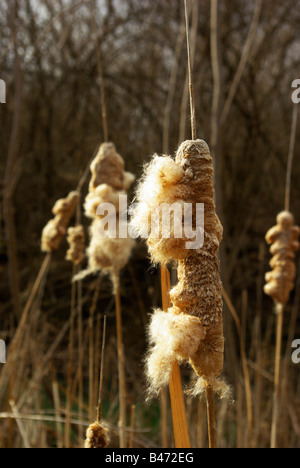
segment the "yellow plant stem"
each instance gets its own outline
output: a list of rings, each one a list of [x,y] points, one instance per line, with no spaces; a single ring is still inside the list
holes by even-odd
[[[283,319],[284,305],[278,303],[276,307],[277,323],[276,340],[275,363],[274,388],[273,401],[273,413],[272,417],[271,440],[271,448],[273,449],[277,448],[277,436],[278,424],[280,405],[280,381],[281,359],[282,338],[283,328]]]
[[[120,297],[119,276],[115,275],[114,283],[115,289],[116,320],[117,334],[118,361],[119,387],[119,426],[120,448],[125,449],[126,447],[126,392],[125,369],[124,351],[123,342],[122,322],[121,301]]]
[[[170,379],[169,385],[173,423],[173,428],[176,448],[191,448],[191,445],[187,420],[186,415],[186,411],[181,379],[179,366],[177,362],[176,362],[173,367]],[[170,298],[169,293],[171,286],[169,270],[165,267],[161,267],[161,274],[162,296],[163,308],[166,312],[170,306]]]
[[[215,409],[214,398],[214,394],[213,387],[209,385],[206,388],[207,411],[208,426],[209,446],[210,449],[214,449],[217,448],[216,430]]]

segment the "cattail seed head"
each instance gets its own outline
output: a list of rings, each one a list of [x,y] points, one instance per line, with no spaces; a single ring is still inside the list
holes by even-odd
[[[67,231],[67,227],[78,203],[80,198],[80,194],[75,191],[69,194],[67,198],[58,200],[55,204],[52,211],[55,216],[55,218],[49,221],[45,227],[43,231],[42,236],[41,248],[42,252],[52,252],[57,251],[59,247],[62,240]]]
[[[270,262],[272,271],[266,274],[265,278],[267,283],[264,288],[265,293],[272,297],[275,303],[284,305],[288,302],[290,294],[294,287],[294,282],[296,274],[296,268],[294,263],[295,253],[299,249],[300,245],[298,240],[300,233],[300,228],[294,225],[294,217],[291,213],[284,211],[277,216],[277,225],[270,229],[266,235],[266,241],[271,246],[270,251],[273,256]]]
[[[116,151],[115,146],[111,143],[105,143],[100,146],[99,152],[91,165],[92,177],[89,186],[89,192],[85,201],[85,210],[86,216],[92,219],[92,223],[90,227],[90,244],[87,250],[87,255],[89,260],[88,269],[76,276],[76,280],[82,278],[93,272],[102,271],[111,274],[112,278],[116,278],[119,271],[125,266],[128,261],[135,243],[131,237],[121,238],[119,234],[120,220],[119,222],[120,204],[120,196],[125,195],[135,179],[134,175],[124,171],[125,164],[123,159]],[[112,234],[105,225],[105,232],[103,232],[103,221],[104,215],[99,214],[97,209],[102,204],[111,204],[114,208],[113,216],[118,215],[112,224],[115,228]]]
[[[67,240],[70,247],[66,255],[66,260],[70,261],[76,266],[80,265],[83,261],[85,257],[85,235],[83,225],[79,225],[75,227],[70,227],[68,230],[68,235]]]
[[[108,448],[110,441],[110,436],[108,428],[102,423],[100,423],[96,422],[89,426],[87,430],[86,436],[85,447],[87,449],[93,449]]]
[[[167,313],[155,310],[150,328],[150,343],[151,347],[147,362],[147,368],[151,392],[157,393],[163,385],[167,384],[174,361],[188,360],[203,383],[215,385],[222,371],[224,345],[222,315],[223,306],[222,297],[222,287],[218,255],[219,245],[222,239],[223,229],[215,211],[213,179],[214,175],[212,159],[207,144],[201,140],[184,142],[178,150],[175,161],[171,158],[154,156],[152,162],[146,167],[144,176],[137,191],[137,204],[133,211],[132,226],[139,234],[144,236],[145,225],[150,226],[147,242],[152,260],[156,263],[166,264],[173,260],[178,260],[178,284],[170,293],[172,306]],[[190,203],[193,208],[193,226],[196,226],[196,204],[204,204],[205,210],[204,233],[204,245],[196,250],[187,250],[187,240],[184,235],[179,238],[163,238],[152,232],[149,220],[157,206],[164,203],[170,205],[177,203]],[[180,219],[176,219],[177,213],[170,221],[184,223],[181,212]]]

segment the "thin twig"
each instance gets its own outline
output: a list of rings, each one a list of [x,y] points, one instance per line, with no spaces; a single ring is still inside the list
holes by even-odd
[[[164,115],[163,132],[163,150],[164,154],[169,154],[170,149],[169,146],[169,133],[170,129],[171,113],[174,97],[176,87],[176,83],[179,66],[179,60],[182,49],[183,43],[185,36],[185,20],[183,17],[183,21],[180,27],[179,35],[178,35],[175,53],[175,60],[170,79],[168,96]]]
[[[92,16],[95,40],[95,44],[97,57],[97,63],[99,78],[100,93],[101,101],[101,107],[103,127],[104,137],[105,142],[108,142],[108,132],[107,113],[105,95],[105,89],[103,73],[102,59],[101,46],[98,39],[97,26],[97,4],[95,0],[92,0],[93,13]]]
[[[129,449],[133,449],[134,438],[135,426],[135,420],[136,406],[134,405],[132,405],[131,410],[131,415],[130,432]]]
[[[72,399],[73,368],[74,344],[75,317],[76,315],[76,292],[77,284],[73,282],[72,284],[71,297],[71,308],[69,340],[68,356],[67,379],[67,387],[66,410],[65,441],[65,448],[70,448],[71,426],[70,419],[71,421]],[[76,268],[74,265],[73,270],[73,277],[76,273]]]
[[[114,276],[115,299],[116,315],[117,340],[118,356],[118,363],[119,385],[119,426],[120,444],[120,448],[125,449],[126,447],[126,391],[125,368],[125,362],[123,340],[123,331],[122,320],[121,301],[120,294],[119,275],[117,272]]]
[[[189,31],[189,18],[188,13],[187,0],[184,0],[185,4],[185,9],[186,29],[187,45],[188,61],[189,81],[190,99],[191,117],[191,121],[192,139],[195,140],[197,139],[196,112],[195,105],[194,93],[193,76],[193,70],[191,56],[190,42]]]
[[[212,449],[217,449],[216,430],[215,412],[214,395],[214,391],[212,386],[208,385],[206,388],[207,413],[208,426],[209,444],[209,448]]]
[[[104,371],[105,347],[106,343],[106,328],[107,318],[106,316],[104,317],[103,328],[102,348],[101,355],[100,375],[99,382],[99,392],[98,397],[97,418],[97,422],[100,423],[102,419],[102,399],[103,391]]]
[[[290,201],[291,183],[292,171],[294,155],[296,136],[297,125],[298,117],[298,107],[299,106],[295,105],[293,107],[291,132],[290,141],[288,160],[286,179],[286,183],[285,204],[285,210],[288,211],[290,210]]]
[[[281,362],[282,334],[283,332],[283,320],[284,306],[281,304],[277,304],[276,308],[277,322],[276,340],[275,363],[274,390],[273,399],[273,413],[272,417],[271,440],[271,448],[274,449],[277,447],[277,436],[279,416],[280,404],[280,384]]]

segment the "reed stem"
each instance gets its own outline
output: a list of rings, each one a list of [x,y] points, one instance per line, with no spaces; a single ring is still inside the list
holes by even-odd
[[[176,362],[173,367],[170,379],[169,386],[171,402],[174,435],[176,448],[191,448],[191,445],[187,420],[186,411],[183,392],[179,366],[177,362]],[[162,266],[161,269],[161,276],[162,296],[163,310],[167,312],[168,308],[171,306],[169,293],[171,286],[170,275],[168,269]]]
[[[125,370],[124,349],[123,345],[122,326],[121,300],[120,298],[119,275],[115,275],[114,281],[115,291],[116,322],[117,332],[118,363],[119,385],[119,420],[118,427],[119,425],[120,448],[125,449],[126,447],[126,393]]]
[[[277,436],[279,415],[280,405],[280,382],[281,360],[282,337],[283,331],[283,319],[284,305],[278,303],[276,307],[277,323],[276,340],[275,363],[274,388],[273,399],[273,413],[272,417],[271,440],[271,448],[273,449],[277,448]]]
[[[207,413],[208,425],[209,447],[211,449],[217,449],[216,429],[215,408],[213,387],[209,384],[206,388]]]

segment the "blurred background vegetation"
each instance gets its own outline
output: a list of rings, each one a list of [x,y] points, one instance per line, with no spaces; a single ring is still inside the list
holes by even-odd
[[[154,152],[174,154],[179,143],[190,136],[190,126],[183,0],[98,0],[95,7],[92,0],[5,0],[0,3],[0,77],[7,83],[7,103],[0,107],[1,146],[1,205],[0,260],[1,282],[0,337],[9,345],[43,259],[40,249],[41,230],[50,218],[54,202],[76,188],[79,179],[103,139],[97,55],[97,43],[101,48],[108,120],[109,136],[126,162],[126,169],[140,177],[143,166]],[[241,321],[251,381],[254,417],[253,446],[268,447],[271,415],[275,322],[272,300],[263,293],[264,277],[270,257],[264,237],[283,207],[287,161],[292,117],[291,82],[298,77],[300,65],[300,12],[298,0],[219,0],[217,47],[213,50],[211,36],[211,1],[193,0],[191,4],[191,37],[198,133],[211,146],[216,166],[217,207],[225,229],[222,251],[222,274],[225,287]],[[47,279],[33,304],[23,340],[21,356],[9,371],[10,385],[2,389],[0,429],[1,448],[24,446],[24,438],[12,415],[10,400],[14,400],[18,412],[29,417],[21,421],[31,447],[52,447],[61,445],[63,427],[46,420],[55,416],[63,419],[67,369],[68,336],[66,332],[40,372],[41,363],[61,330],[69,320],[72,266],[65,261],[66,241],[52,260]],[[143,356],[146,348],[145,326],[152,308],[161,304],[159,271],[150,266],[145,246],[140,241],[122,275],[122,298],[128,405],[137,404],[135,446],[161,447],[159,402],[144,404]],[[239,340],[235,323],[229,310],[225,307],[225,335],[226,339],[225,376],[233,391],[234,404],[218,402],[218,434],[221,447],[250,446]],[[300,447],[299,368],[291,363],[291,340],[300,336],[300,327],[297,321],[300,293],[300,277],[285,313],[283,397],[279,440],[282,447]],[[95,354],[101,343],[101,316],[108,315],[108,325],[104,385],[104,416],[115,430],[118,418],[118,384],[114,303],[110,281],[103,279],[94,320]],[[206,446],[205,413],[203,404],[186,399],[193,446]],[[299,132],[297,134],[292,180],[291,209],[299,225],[300,205]],[[83,281],[84,330],[88,329],[89,313],[98,278]],[[88,387],[89,351],[86,345],[84,364],[85,398],[84,421],[88,422]],[[228,112],[223,114],[240,66],[243,72]],[[80,446],[81,442],[74,424],[72,446]],[[168,431],[169,445],[173,444],[171,422]],[[32,415],[40,416],[40,421],[32,421]],[[219,87],[216,72],[221,71]],[[84,199],[88,184],[81,193]],[[77,414],[74,396],[74,419]],[[97,24],[95,36],[94,17]]]

